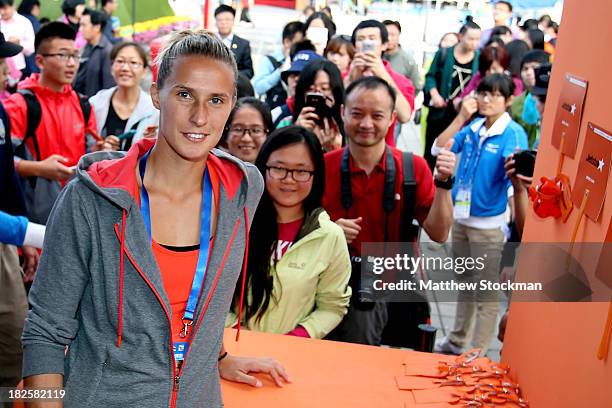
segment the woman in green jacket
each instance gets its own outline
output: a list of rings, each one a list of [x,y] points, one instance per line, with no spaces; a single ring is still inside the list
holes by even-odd
[[[303,337],[322,338],[339,324],[346,313],[351,293],[348,283],[351,271],[349,255],[344,235],[340,227],[333,223],[320,205],[325,186],[325,169],[322,149],[317,137],[310,131],[300,126],[290,126],[275,131],[262,147],[255,164],[265,178],[265,190],[252,223],[246,283],[248,293],[243,312],[245,327],[258,331],[294,335]],[[227,321],[230,326],[235,325],[242,284],[241,278],[237,286],[232,309]]]

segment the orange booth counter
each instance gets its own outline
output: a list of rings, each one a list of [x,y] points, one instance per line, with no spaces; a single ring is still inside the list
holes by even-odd
[[[450,378],[439,367],[454,366],[457,356],[450,356],[387,348],[246,331],[242,331],[240,341],[235,343],[236,331],[228,329],[225,333],[224,344],[229,353],[242,356],[267,356],[276,358],[286,369],[293,382],[278,388],[267,374],[255,374],[265,384],[260,388],[222,380],[224,405],[228,408],[239,407],[281,407],[302,408],[325,407],[376,408],[449,408],[465,406],[458,395],[478,399],[482,393],[492,393],[487,384],[498,383],[497,393],[505,383],[509,391],[514,391],[507,377],[494,378],[491,368],[468,386],[455,385],[456,374]],[[483,368],[489,363],[494,370],[500,369],[485,357],[474,360],[460,375],[465,382],[469,382],[474,367]],[[489,400],[498,408],[528,406],[509,402],[501,398]]]
[[[308,339],[291,336],[260,333],[243,330],[240,335],[240,342],[235,341],[235,330],[226,330],[224,345],[229,353],[244,356],[267,356],[275,358],[284,366],[293,382],[281,388],[277,387],[268,375],[256,375],[265,385],[258,389],[249,386],[222,380],[222,388],[225,407],[290,407],[294,408],[333,407],[371,408],[376,407],[403,407],[406,392],[399,390],[395,382],[395,376],[403,374],[403,362],[407,351],[320,340]],[[426,358],[436,362],[434,355],[413,352],[415,359]]]

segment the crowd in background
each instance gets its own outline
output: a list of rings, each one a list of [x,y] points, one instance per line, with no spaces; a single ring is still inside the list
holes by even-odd
[[[308,11],[307,20],[289,22],[279,34],[280,45],[274,53],[262,57],[254,68],[249,40],[233,33],[236,10],[225,4],[214,11],[217,37],[232,51],[238,68],[237,99],[217,147],[243,161],[253,163],[265,178],[265,190],[251,226],[246,281],[239,280],[226,325],[233,328],[241,315],[243,326],[252,330],[377,345],[385,344],[419,349],[418,324],[430,322],[427,300],[399,305],[370,301],[360,278],[361,243],[418,240],[417,224],[435,242],[497,243],[520,239],[528,203],[527,192],[532,176],[515,169],[515,155],[527,151],[536,152],[559,25],[546,16],[508,27],[513,15],[512,2],[498,0],[493,7],[494,28],[485,30],[469,17],[458,32],[445,33],[426,73],[399,41],[403,28],[399,21],[362,20],[349,36],[338,34],[329,9]],[[35,280],[44,229],[56,198],[74,175],[85,153],[112,150],[128,151],[144,139],[155,138],[160,130],[160,117],[148,89],[140,87],[153,64],[146,46],[119,37],[119,21],[113,14],[120,0],[64,0],[59,21],[41,21],[39,0],[0,0],[0,243],[1,272],[0,305],[2,385],[13,386],[21,379],[20,338],[28,306],[24,284]],[[437,344],[436,351],[456,354],[475,346],[485,353],[496,332],[500,303],[470,297],[459,302],[452,332]],[[415,121],[426,125],[423,151],[406,152],[396,148],[404,127]],[[491,249],[483,277],[498,280],[501,253]],[[246,304],[239,302],[242,284],[247,290]],[[238,17],[250,23],[248,8]],[[176,97],[189,98],[187,89]]]

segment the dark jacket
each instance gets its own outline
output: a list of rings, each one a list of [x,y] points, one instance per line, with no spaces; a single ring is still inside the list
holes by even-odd
[[[239,73],[245,76],[250,79],[252,78],[254,74],[253,65],[251,57],[251,51],[250,42],[234,34],[231,47],[233,53],[235,57]]]
[[[0,102],[0,198],[0,211],[4,211],[12,215],[26,215],[27,213],[21,184],[14,170],[14,158],[10,130],[10,122],[3,105]]]
[[[30,55],[25,57],[26,65],[25,77],[29,76],[31,73],[35,73],[40,72],[35,62],[35,52]],[[35,35],[41,29],[41,25],[38,19],[34,16],[30,14],[23,14],[23,16],[27,18],[32,24]]]
[[[116,84],[111,74],[111,69],[110,52],[113,46],[109,39],[104,35],[102,35],[97,45],[93,46],[87,44],[83,52],[79,69],[73,86],[76,91],[89,97],[94,96],[99,90],[110,88]]]
[[[143,139],[126,152],[97,152],[84,156],[79,164],[76,177],[64,189],[50,217],[37,276],[30,293],[31,309],[26,320],[22,339],[24,376],[51,373],[63,374],[66,393],[63,407],[157,407],[186,408],[198,407],[217,408],[223,406],[217,360],[223,339],[224,325],[248,243],[248,228],[263,190],[263,180],[256,168],[216,149],[209,154],[208,160],[214,164],[220,178],[218,222],[209,257],[208,269],[197,306],[189,350],[180,371],[175,368],[171,342],[170,305],[142,216],[134,195],[138,159],[153,147],[155,140]]]
[[[113,16],[108,14],[107,13],[103,11],[105,15],[106,19],[106,23],[103,30],[103,35],[106,36],[113,45],[120,43],[123,40],[119,37],[115,37],[114,35],[113,26]]]

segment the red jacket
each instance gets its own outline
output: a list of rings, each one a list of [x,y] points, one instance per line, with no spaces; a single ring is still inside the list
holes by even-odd
[[[85,131],[90,134],[95,133],[96,121],[92,108],[87,127],[84,123],[84,119],[77,92],[69,85],[65,85],[63,92],[56,92],[39,85],[39,73],[31,76],[19,84],[19,89],[29,89],[34,92],[41,106],[41,120],[36,133],[42,161],[53,154],[60,154],[68,159],[67,166],[76,165],[79,159],[87,150]],[[27,122],[27,105],[22,95],[14,94],[3,103],[9,116],[11,124],[11,138],[16,139],[23,139],[25,135]],[[33,142],[28,139],[27,146],[29,151],[34,152]]]

